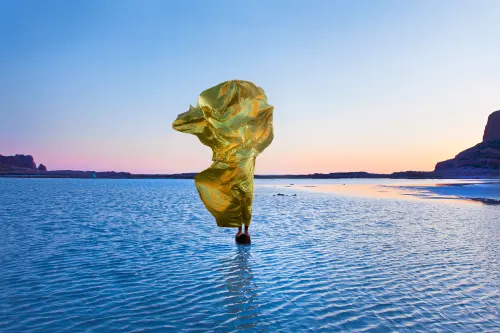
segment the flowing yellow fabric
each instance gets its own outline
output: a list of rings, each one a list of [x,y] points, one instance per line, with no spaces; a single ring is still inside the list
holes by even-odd
[[[262,89],[247,81],[233,80],[224,82],[201,93],[196,107],[191,106],[187,112],[180,114],[173,123],[173,128],[178,131],[196,135],[203,144],[212,148],[213,154],[213,164],[208,168],[195,176],[195,184],[202,201],[209,212],[214,216],[219,227],[239,227],[243,225],[250,225],[251,219],[254,184],[253,180],[254,176],[255,158],[273,141],[273,126],[272,122],[273,106],[267,104],[267,97]]]

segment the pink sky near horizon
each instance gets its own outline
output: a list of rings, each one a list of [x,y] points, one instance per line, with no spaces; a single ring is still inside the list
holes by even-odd
[[[333,145],[326,151],[318,150],[312,142],[310,149],[303,149],[299,156],[291,149],[280,151],[272,145],[257,158],[256,169],[256,174],[302,174],[359,171],[364,171],[374,173],[388,173],[411,170],[422,171],[432,171],[437,162],[453,157],[461,151],[481,142],[482,128],[470,131],[476,135],[464,135],[462,141],[435,143],[428,140],[425,145],[414,141],[412,145],[402,147],[395,144],[389,147],[382,147],[376,150],[371,146],[351,146],[345,147],[341,144]],[[68,149],[62,145],[53,149],[39,149],[34,146],[32,151],[7,151],[6,155],[19,153],[32,154],[36,163],[43,163],[51,170],[83,170],[106,171],[122,171],[141,174],[164,174],[190,172],[199,172],[207,168],[211,162],[211,152],[209,147],[201,146],[196,137],[184,135],[178,139],[186,141],[186,155],[168,156],[168,142],[155,142],[147,149],[140,145],[131,145],[126,150],[114,145],[99,148],[89,149],[85,146]],[[274,144],[286,141],[277,136]],[[198,154],[193,154],[194,149]]]

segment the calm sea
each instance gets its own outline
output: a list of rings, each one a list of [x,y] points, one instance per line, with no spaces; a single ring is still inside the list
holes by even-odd
[[[0,332],[164,332],[168,331],[329,332],[500,332],[500,207],[460,201],[432,200],[341,195],[282,187],[285,181],[294,184],[295,180],[280,181],[281,186],[274,187],[272,180],[257,181],[251,230],[253,244],[247,247],[234,245],[234,230],[217,228],[213,219],[203,207],[191,180],[7,179],[0,179]]]

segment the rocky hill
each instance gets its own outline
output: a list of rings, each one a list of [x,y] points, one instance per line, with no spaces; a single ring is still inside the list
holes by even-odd
[[[46,171],[46,167],[42,164],[37,168],[36,164],[32,156],[28,155],[17,154],[14,156],[6,156],[0,155],[0,173],[6,174],[29,173],[36,173]]]
[[[443,174],[448,174],[464,176],[498,176],[500,173],[500,110],[492,113],[489,117],[486,125],[482,142],[457,154],[455,158],[437,163],[435,168],[435,172]]]
[[[486,142],[500,139],[500,110],[494,112],[489,116],[487,124],[485,128],[483,139],[483,142]]]
[[[0,164],[10,165],[11,166],[15,167],[32,169],[36,169],[36,165],[32,156],[30,155],[22,155],[18,154],[14,156],[6,156],[0,155]]]

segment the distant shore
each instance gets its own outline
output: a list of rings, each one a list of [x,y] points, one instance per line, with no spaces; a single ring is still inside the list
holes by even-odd
[[[477,173],[471,172],[458,174],[454,173],[431,172],[417,171],[406,171],[402,172],[396,172],[389,174],[382,174],[363,172],[348,172],[303,174],[262,175],[255,175],[255,179],[346,179],[350,178],[365,179],[380,179],[384,178],[393,179],[483,179],[500,178],[499,175],[488,173]],[[116,179],[193,179],[197,173],[163,174],[134,174],[126,172],[103,172],[87,171],[57,170],[55,171],[21,172],[9,173],[0,173],[0,177],[9,178],[61,178]]]

